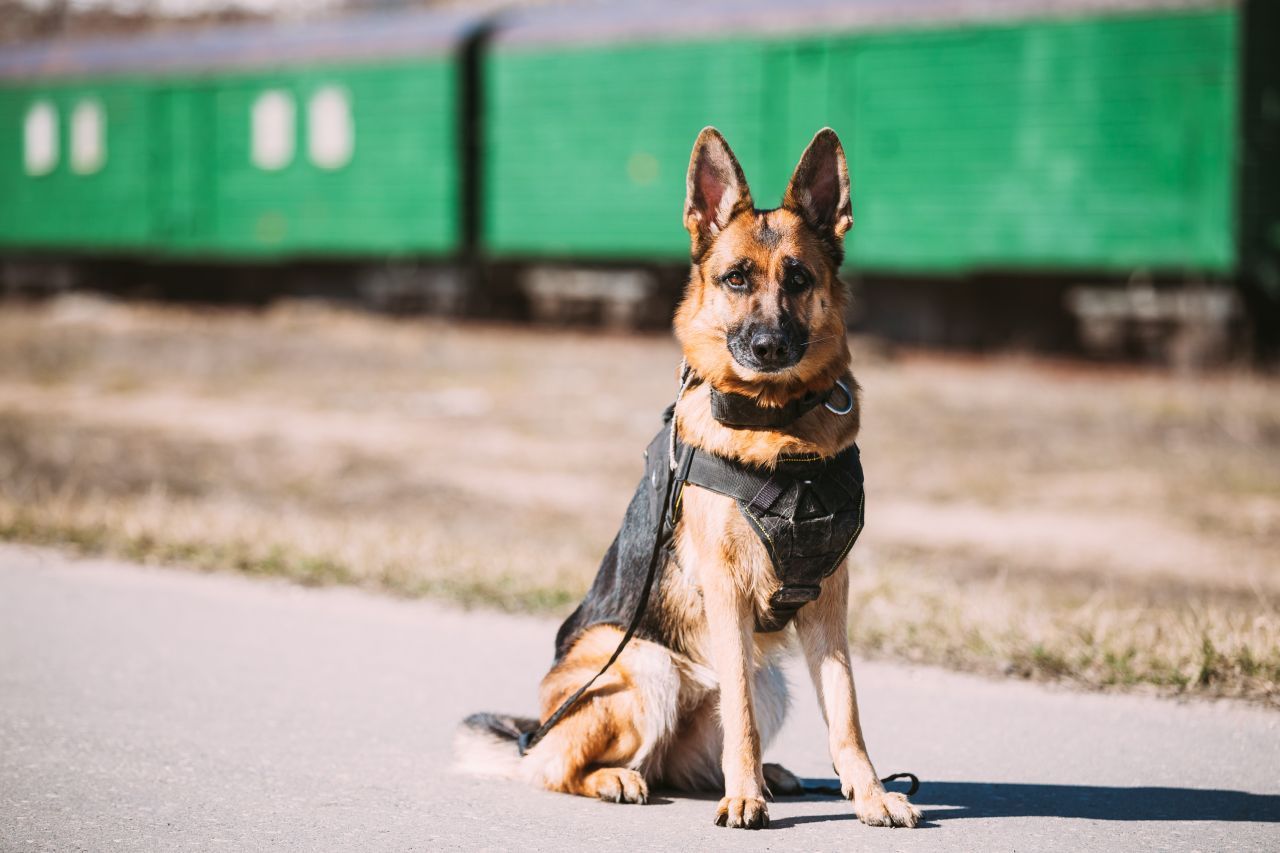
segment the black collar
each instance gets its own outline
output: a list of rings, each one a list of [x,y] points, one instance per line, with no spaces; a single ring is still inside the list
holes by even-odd
[[[780,407],[765,407],[754,398],[734,393],[722,393],[712,386],[709,390],[712,415],[721,425],[735,429],[761,429],[787,427],[820,404],[827,404],[827,408],[835,414],[847,414],[852,410],[854,403],[852,394],[845,383],[839,381],[825,392],[811,392]],[[838,406],[828,403],[835,396]]]

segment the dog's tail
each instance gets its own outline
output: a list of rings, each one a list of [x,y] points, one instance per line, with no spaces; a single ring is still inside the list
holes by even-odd
[[[515,778],[521,758],[517,742],[522,734],[538,729],[539,722],[533,719],[490,713],[475,713],[463,720],[455,733],[454,746],[455,768],[461,772],[479,775]]]

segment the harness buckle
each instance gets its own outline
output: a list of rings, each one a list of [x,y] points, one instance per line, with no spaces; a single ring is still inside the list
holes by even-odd
[[[695,451],[692,446],[684,445],[681,449],[681,454],[678,458],[676,466],[670,475],[673,479],[671,496],[669,506],[665,508],[669,524],[674,528],[679,518],[682,493],[687,480]]]
[[[821,591],[819,586],[784,586],[777,590],[770,598],[770,607],[789,608],[797,608],[820,597]]]

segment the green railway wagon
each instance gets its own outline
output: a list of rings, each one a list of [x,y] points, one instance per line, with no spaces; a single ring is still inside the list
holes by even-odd
[[[82,250],[145,246],[150,238],[145,207],[145,180],[151,165],[147,131],[149,93],[135,85],[106,80],[97,86],[70,82],[34,90],[6,87],[0,90],[0,242],[34,247],[67,245],[70,240]],[[109,134],[103,123],[108,115],[114,121]],[[75,150],[68,144],[74,136]]]
[[[760,205],[776,204],[802,147],[819,127],[832,125],[844,140],[853,178],[855,227],[849,237],[849,264],[868,272],[957,275],[993,270],[1127,272],[1137,269],[1224,277],[1236,270],[1240,78],[1240,7],[1224,2],[1041,0],[990,3],[801,0],[768,5],[641,4],[526,14],[500,29],[485,56],[484,241],[494,255],[677,261],[688,254],[680,213],[690,141],[707,123],[721,127],[739,155]]]
[[[269,259],[450,255],[461,239],[458,52],[478,21],[472,14],[384,14],[287,27],[252,25],[189,35],[44,45],[0,53],[0,249],[71,251],[164,258]]]

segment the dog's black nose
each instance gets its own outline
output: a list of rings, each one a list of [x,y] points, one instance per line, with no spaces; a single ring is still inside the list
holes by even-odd
[[[776,367],[784,365],[789,359],[790,342],[786,334],[780,330],[761,330],[754,333],[751,339],[751,349],[756,361],[763,367]]]

